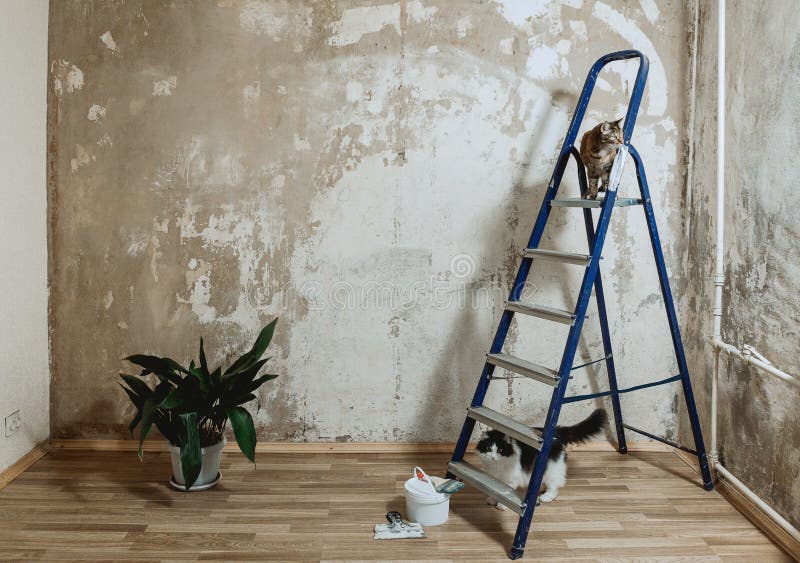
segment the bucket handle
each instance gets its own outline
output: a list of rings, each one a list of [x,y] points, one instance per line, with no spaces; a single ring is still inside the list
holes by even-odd
[[[430,487],[434,496],[441,494],[437,492],[435,487],[427,474],[424,470],[418,466],[414,466],[414,476],[418,479],[427,482]]]

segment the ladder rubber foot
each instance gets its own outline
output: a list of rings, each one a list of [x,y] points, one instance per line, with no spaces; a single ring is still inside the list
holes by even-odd
[[[708,482],[703,484],[703,488],[707,491],[712,491],[714,488],[713,482]]]
[[[623,446],[618,449],[618,452],[621,454],[626,454],[628,451],[627,446]]]
[[[524,553],[524,549],[522,548],[516,548],[512,547],[508,554],[509,559],[514,560],[516,560],[522,558]]]

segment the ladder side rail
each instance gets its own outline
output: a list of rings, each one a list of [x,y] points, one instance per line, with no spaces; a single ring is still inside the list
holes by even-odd
[[[644,202],[643,206],[651,243],[654,255],[674,349],[679,368],[683,390],[702,476],[704,489],[713,490],[713,483],[709,467],[698,416],[686,359],[668,276],[654,214],[644,167],[641,157],[638,152],[633,146],[629,146],[630,153],[635,163],[637,178],[642,198]]]
[[[646,56],[637,50],[624,50],[607,54],[599,58],[592,66],[587,76],[560,153],[559,159],[568,155],[575,142],[593,91],[599,72],[610,62],[635,58],[639,58],[639,67],[626,114],[625,124],[623,130],[624,138],[626,142],[630,139],[638,110],[643,94],[646,80],[649,69],[649,62]]]
[[[649,70],[649,61],[646,56],[637,51],[640,61],[639,67],[626,114],[623,129],[623,134],[624,144],[628,145],[630,141],[638,112],[643,95],[647,77]]]
[[[618,451],[623,454],[627,452],[627,448],[617,381],[607,313],[600,269],[599,268],[595,281],[595,298],[597,305],[607,373],[617,438]],[[591,209],[585,208],[583,212],[588,244],[589,249],[595,248],[595,228]],[[572,146],[571,154],[575,159],[577,167],[581,194],[586,194],[587,185],[586,172],[578,150]]]
[[[469,445],[469,440],[472,434],[476,421],[472,418],[466,415],[464,423],[451,459],[452,462],[462,461]],[[482,406],[490,382],[495,368],[493,364],[485,362],[483,370],[471,404],[472,407]],[[446,478],[451,479],[456,478],[449,470],[446,474]]]
[[[545,424],[542,433],[542,445],[535,462],[525,500],[525,510],[518,524],[509,557],[514,560],[522,556],[535,509],[538,496],[556,429],[562,404],[570,377],[571,367],[578,344],[586,311],[595,279],[599,269],[600,254],[613,210],[616,191],[608,190],[601,211],[594,245],[591,250],[592,258],[584,276],[576,309],[576,318],[568,336],[559,371],[559,383],[552,395]],[[613,167],[621,166],[620,159],[616,159]],[[616,187],[614,183],[609,187]]]
[[[601,272],[599,270],[595,279],[595,299],[597,303],[599,320],[604,351],[607,375],[611,393],[612,410],[614,415],[615,427],[618,442],[617,444],[619,453],[627,453],[627,447],[623,424],[622,412],[618,389],[613,351],[608,323],[608,318],[605,301]],[[593,244],[594,236],[594,224],[590,209],[585,209],[584,213],[587,235],[591,245]]]

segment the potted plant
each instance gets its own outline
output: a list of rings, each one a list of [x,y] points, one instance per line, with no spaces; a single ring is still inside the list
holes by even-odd
[[[261,359],[271,340],[277,318],[262,329],[251,349],[237,359],[223,372],[221,366],[213,370],[208,367],[202,337],[200,342],[198,366],[193,360],[186,368],[170,358],[139,354],[130,356],[125,359],[143,368],[139,376],[120,374],[124,382],[120,384],[136,408],[136,413],[129,427],[132,437],[135,427],[140,426],[138,455],[142,460],[142,444],[154,425],[169,442],[172,459],[173,477],[171,484],[184,490],[209,488],[218,482],[222,448],[225,444],[224,431],[229,420],[237,443],[246,458],[254,462],[256,436],[252,417],[242,405],[257,398],[254,392],[264,383],[278,376],[273,374],[258,375],[268,359]],[[154,374],[156,378],[152,388],[143,377]]]

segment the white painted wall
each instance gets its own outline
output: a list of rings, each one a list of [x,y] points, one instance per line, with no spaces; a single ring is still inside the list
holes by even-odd
[[[46,147],[46,98],[48,26],[48,0],[1,0],[0,5],[0,95],[0,205],[0,349],[0,471],[9,466],[49,435],[49,390],[47,306]],[[10,437],[5,436],[4,418],[15,410],[21,411],[22,427]]]
[[[61,438],[124,438],[133,413],[115,375],[131,367],[118,359],[136,351],[163,354],[188,363],[202,334],[213,364],[247,348],[261,326],[280,316],[269,369],[281,376],[260,390],[260,410],[251,404],[260,440],[452,442],[458,434],[493,332],[586,74],[599,55],[620,49],[639,48],[650,58],[650,77],[632,140],[645,161],[658,222],[681,313],[683,241],[683,191],[688,13],[683,3],[559,0],[476,2],[444,0],[340,0],[332,10],[310,10],[301,1],[199,2],[189,11],[151,2],[143,19],[139,4],[97,1],[78,11],[71,3],[53,2],[51,44],[52,90],[59,117],[51,132],[56,149],[52,263],[53,436]],[[627,387],[675,375],[677,369],[641,208],[616,213],[602,265],[620,386]],[[540,319],[517,318],[505,351],[538,363],[557,367],[568,331]],[[629,424],[675,437],[677,384],[626,395],[622,401]],[[527,380],[493,383],[487,404],[524,421],[543,422],[551,389]],[[611,65],[601,73],[584,127],[623,115],[637,66],[630,62]],[[543,261],[535,266],[528,299],[544,305],[573,308],[582,271]],[[586,245],[582,214],[566,210],[554,212],[542,245],[581,252]],[[576,363],[603,355],[600,334],[593,304]],[[576,371],[571,392],[608,389],[605,369]],[[572,423],[597,405],[586,403],[564,408],[562,422]],[[619,196],[636,194],[634,168],[628,165]],[[561,193],[577,195],[576,174],[571,164]],[[210,29],[200,50],[194,40],[198,29]],[[107,109],[102,120],[90,109],[96,104]]]

